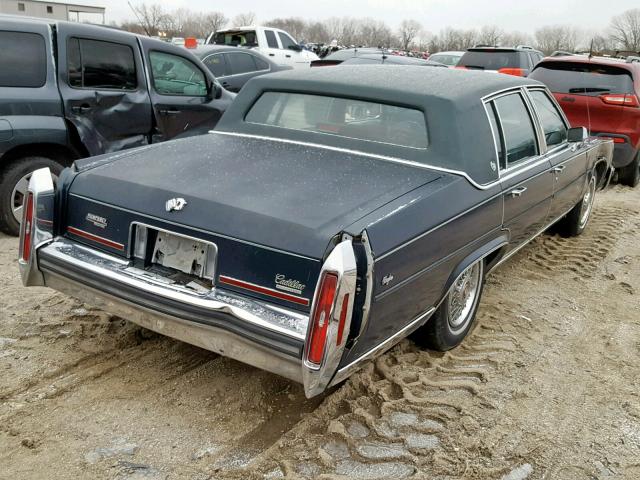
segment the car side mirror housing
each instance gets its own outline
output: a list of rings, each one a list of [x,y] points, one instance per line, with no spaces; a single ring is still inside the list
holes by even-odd
[[[221,98],[222,94],[222,87],[218,82],[214,81],[209,81],[207,87],[207,96],[210,100],[217,99]]]
[[[582,142],[588,139],[589,135],[587,129],[584,127],[575,127],[568,130],[567,138],[569,143],[575,143]]]

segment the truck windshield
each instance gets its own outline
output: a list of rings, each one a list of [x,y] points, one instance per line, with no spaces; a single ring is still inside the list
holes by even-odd
[[[308,94],[277,92],[264,92],[245,117],[246,122],[264,125],[331,135],[416,149],[426,149],[428,144],[426,123],[424,114],[419,110],[359,100]]]
[[[228,31],[215,33],[215,44],[219,45],[236,46],[242,46],[251,47],[258,46],[256,31],[241,30],[243,31]]]

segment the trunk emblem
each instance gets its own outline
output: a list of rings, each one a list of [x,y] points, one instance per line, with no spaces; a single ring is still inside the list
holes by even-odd
[[[276,274],[275,279],[276,288],[282,290],[300,295],[303,291],[305,289],[306,285],[296,280],[291,279],[287,279],[285,275],[281,274]]]
[[[187,205],[187,201],[183,198],[173,198],[169,200],[168,200],[165,205],[165,210],[168,212],[177,211],[181,211]]]
[[[85,216],[86,221],[92,224],[97,227],[104,229],[108,226],[108,222],[107,218],[91,213],[87,213],[86,218]]]

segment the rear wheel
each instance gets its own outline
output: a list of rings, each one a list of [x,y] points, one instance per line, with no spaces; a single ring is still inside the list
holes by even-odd
[[[632,187],[636,187],[640,182],[640,153],[639,151],[634,160],[627,166],[620,169],[619,174],[619,181],[623,184]]]
[[[19,233],[20,224],[22,220],[22,213],[24,200],[27,193],[29,181],[33,172],[41,168],[50,168],[55,181],[64,167],[56,161],[43,157],[35,156],[18,159],[7,165],[0,175],[0,231],[10,235],[17,236]]]
[[[585,229],[591,216],[596,192],[596,178],[594,174],[590,180],[586,191],[580,202],[559,222],[559,228],[561,235],[569,237],[580,235]]]
[[[465,269],[451,287],[444,300],[427,323],[413,334],[413,339],[418,343],[428,348],[440,351],[450,350],[460,344],[471,328],[475,318],[484,283],[484,260],[479,260]]]

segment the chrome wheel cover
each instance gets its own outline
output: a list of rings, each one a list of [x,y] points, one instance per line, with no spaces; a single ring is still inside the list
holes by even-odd
[[[596,187],[595,177],[592,177],[589,184],[587,191],[584,196],[582,200],[581,208],[579,218],[579,228],[583,229],[587,224],[591,214],[595,197]]]
[[[16,221],[20,224],[22,221],[24,200],[28,191],[29,182],[33,172],[30,172],[23,176],[15,185],[12,191],[10,199],[11,199],[11,210]],[[55,186],[57,180],[57,176],[52,174],[52,178]]]
[[[447,297],[448,307],[448,321],[451,331],[455,334],[465,329],[471,320],[474,309],[479,297],[482,275],[482,262],[477,262],[466,269],[454,283],[449,292]]]

